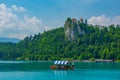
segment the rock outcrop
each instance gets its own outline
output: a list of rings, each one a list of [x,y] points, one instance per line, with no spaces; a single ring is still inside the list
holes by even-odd
[[[64,27],[65,33],[66,38],[70,41],[73,41],[77,39],[79,35],[84,35],[85,33],[84,27],[87,25],[87,20],[85,20],[85,23],[82,18],[79,20],[74,19],[76,18],[70,19],[72,18],[68,18],[65,23]]]

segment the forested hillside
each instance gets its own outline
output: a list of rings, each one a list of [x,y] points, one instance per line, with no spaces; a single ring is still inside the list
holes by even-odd
[[[87,20],[79,20],[68,18],[65,23],[64,27],[57,28],[52,30],[46,31],[43,33],[35,34],[34,36],[30,36],[25,38],[19,42],[17,43],[0,43],[0,59],[3,60],[54,60],[58,59],[79,60],[98,59],[105,59],[120,60],[120,27],[118,24],[117,26],[111,25],[107,27],[103,26],[95,26],[89,25],[87,24]]]

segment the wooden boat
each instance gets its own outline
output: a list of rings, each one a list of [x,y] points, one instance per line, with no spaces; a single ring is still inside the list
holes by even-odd
[[[73,61],[71,65],[71,62],[65,61],[56,61],[53,63],[55,64],[49,67],[53,70],[74,70],[74,63]]]

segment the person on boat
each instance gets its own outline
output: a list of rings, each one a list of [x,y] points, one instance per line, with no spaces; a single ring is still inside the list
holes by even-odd
[[[72,69],[74,69],[75,65],[74,67],[74,62],[72,62]]]
[[[74,62],[70,63],[72,62],[66,61],[56,61],[55,60],[54,65],[50,66],[51,69],[58,70],[71,70],[72,69],[73,71],[74,67]]]

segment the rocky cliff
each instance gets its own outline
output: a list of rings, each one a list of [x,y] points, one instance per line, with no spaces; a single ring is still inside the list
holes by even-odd
[[[76,20],[75,18],[71,19],[72,18],[68,18],[65,23],[64,25],[64,29],[66,38],[70,41],[73,41],[77,39],[79,35],[84,35],[85,33],[85,29],[84,28],[86,24],[87,26],[87,20],[83,21],[82,17],[80,20]]]

